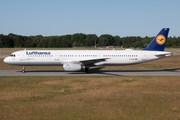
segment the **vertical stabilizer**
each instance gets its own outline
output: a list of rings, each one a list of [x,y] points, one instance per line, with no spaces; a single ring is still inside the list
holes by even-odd
[[[142,50],[153,51],[164,51],[165,46],[166,44],[169,31],[169,28],[163,28],[151,42],[145,49]]]

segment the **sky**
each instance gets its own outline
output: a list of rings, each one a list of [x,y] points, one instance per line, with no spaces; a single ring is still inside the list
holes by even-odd
[[[132,36],[139,36],[143,37],[147,36],[152,37],[156,35],[162,28],[170,28],[169,36],[180,36],[180,0],[120,0],[1,0],[0,7],[0,34],[8,35],[10,33],[26,36],[33,36],[37,35],[50,36],[59,36],[63,35],[79,33],[90,34],[95,34],[99,36],[103,34],[109,34],[115,36],[117,35],[121,37]]]

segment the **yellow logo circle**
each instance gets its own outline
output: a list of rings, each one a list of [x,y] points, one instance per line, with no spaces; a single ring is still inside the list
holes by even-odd
[[[156,41],[159,45],[163,45],[165,43],[166,39],[164,35],[159,35],[156,37]]]

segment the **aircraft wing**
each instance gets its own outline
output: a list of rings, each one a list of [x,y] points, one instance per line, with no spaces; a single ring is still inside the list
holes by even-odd
[[[86,59],[82,60],[68,61],[62,61],[65,63],[71,63],[80,64],[86,66],[94,66],[95,63],[106,61],[106,59],[110,59],[108,58],[98,58],[96,59]]]
[[[80,60],[79,62],[84,65],[90,65],[91,66],[95,64],[96,63],[106,61],[106,59],[110,59],[108,58],[99,58],[97,59],[84,60]]]

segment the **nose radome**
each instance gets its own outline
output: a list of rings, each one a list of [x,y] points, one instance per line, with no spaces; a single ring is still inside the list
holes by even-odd
[[[6,58],[2,61],[4,61],[4,63],[8,63],[8,59]]]

